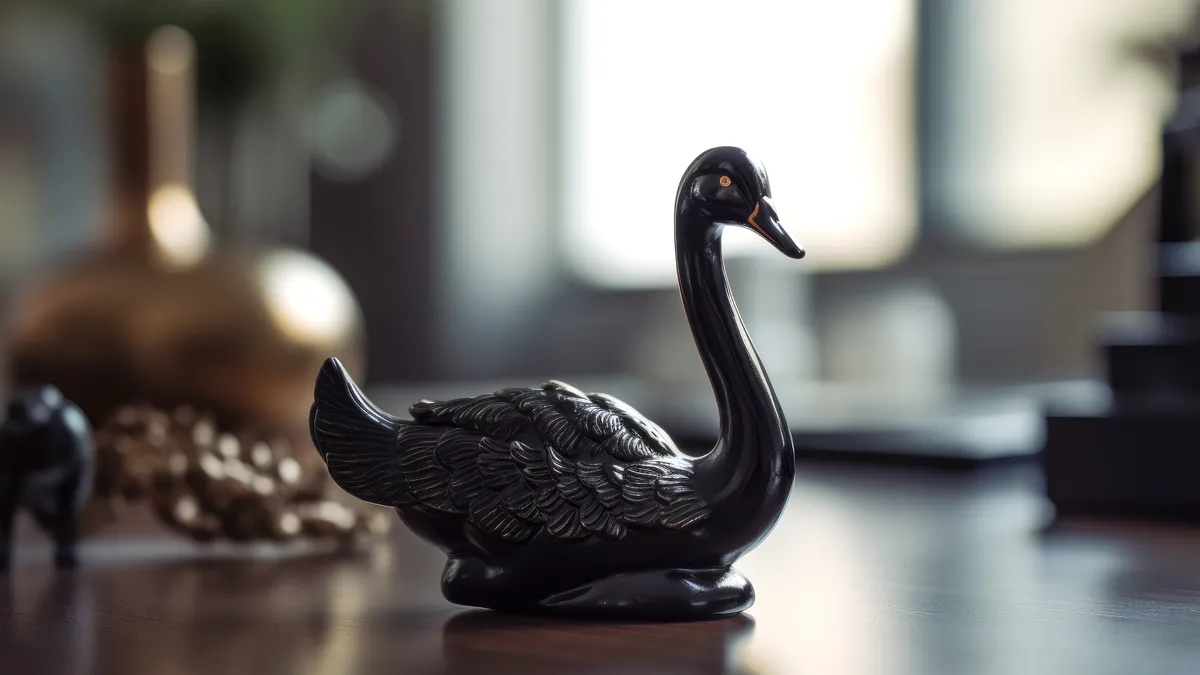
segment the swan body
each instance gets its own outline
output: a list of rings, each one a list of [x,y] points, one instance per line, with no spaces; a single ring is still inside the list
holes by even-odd
[[[441,590],[454,603],[509,611],[634,618],[701,618],[742,612],[753,603],[753,586],[730,565],[766,537],[781,515],[794,478],[794,449],[774,392],[737,313],[721,262],[720,234],[725,225],[747,226],[792,258],[805,255],[777,223],[765,170],[739,148],[719,147],[702,154],[687,168],[676,196],[676,244],[681,296],[718,403],[722,427],[716,447],[700,457],[681,452],[662,429],[625,403],[605,394],[586,393],[559,381],[447,401],[422,400],[411,405],[408,420],[385,413],[368,400],[336,359],[328,359],[319,373],[310,418],[311,436],[334,481],[355,498],[394,508],[411,530],[448,553]]]

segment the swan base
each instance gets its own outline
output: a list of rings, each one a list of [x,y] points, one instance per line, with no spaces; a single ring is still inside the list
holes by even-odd
[[[450,558],[443,578],[442,591],[447,600],[456,604],[513,613],[549,615],[581,619],[650,621],[686,621],[712,619],[740,614],[751,606],[755,598],[754,589],[747,578],[732,568],[647,570],[612,575],[543,597],[511,586],[503,572],[476,558]]]

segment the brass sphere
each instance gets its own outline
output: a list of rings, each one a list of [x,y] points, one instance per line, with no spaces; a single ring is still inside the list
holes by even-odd
[[[361,310],[344,280],[323,261],[298,249],[255,250],[208,253],[196,263],[174,268],[126,255],[102,254],[61,269],[18,295],[11,318],[9,374],[12,385],[54,383],[98,425],[121,405],[145,401],[164,406],[185,404],[211,410],[229,424],[274,430],[302,443],[307,439],[306,423],[315,375],[324,359],[335,355],[360,373],[363,368],[364,337]]]

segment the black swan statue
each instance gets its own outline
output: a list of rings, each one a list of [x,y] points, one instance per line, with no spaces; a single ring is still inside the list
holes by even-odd
[[[582,617],[665,620],[710,618],[742,612],[754,602],[753,586],[730,566],[767,536],[782,514],[794,480],[795,462],[792,440],[774,391],[734,304],[723,266],[721,234],[727,224],[750,228],[792,259],[805,256],[778,222],[765,169],[737,147],[717,147],[704,152],[687,167],[676,196],[675,231],[678,276],[683,305],[720,409],[719,441],[706,455],[692,456],[679,451],[665,432],[625,403],[604,394],[587,394],[556,380],[535,388],[504,389],[480,396],[446,401],[420,400],[410,407],[411,422],[381,411],[366,398],[336,359],[329,359],[319,372],[310,419],[311,435],[336,484],[358,499],[393,508],[414,533],[438,546],[449,555],[441,586],[445,598],[456,604],[520,613],[552,613]]]

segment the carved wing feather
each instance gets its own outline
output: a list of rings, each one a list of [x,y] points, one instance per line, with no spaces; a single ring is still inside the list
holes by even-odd
[[[618,419],[629,433],[612,436],[607,442],[614,446],[621,446],[611,448],[609,453],[622,453],[629,456],[678,455],[678,450],[667,434],[660,427],[638,412],[631,406],[613,397],[603,394],[590,394],[589,400],[601,407]]]
[[[594,536],[615,540],[625,536],[629,527],[685,529],[707,518],[709,510],[694,488],[690,462],[680,454],[664,432],[625,403],[603,394],[585,394],[562,382],[548,382],[541,389],[523,388],[501,390],[489,395],[445,401],[419,401],[409,409],[416,424],[404,427],[399,434],[400,469],[413,499],[433,510],[461,515],[476,527],[508,542],[525,542],[542,532],[559,539],[579,539]]]
[[[408,486],[410,494],[418,501],[439,511],[454,512],[454,507],[449,501],[449,496],[446,488],[451,476],[435,459],[435,451],[445,434],[433,434],[419,426],[401,427],[397,435],[397,445],[401,450],[398,463],[400,472]]]

